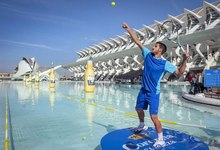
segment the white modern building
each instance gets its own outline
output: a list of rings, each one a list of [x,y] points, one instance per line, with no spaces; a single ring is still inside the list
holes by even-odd
[[[61,68],[63,66],[59,65],[54,67],[45,67],[39,66],[34,57],[32,58],[27,58],[23,57],[21,61],[19,62],[17,67],[15,68],[15,72],[12,76],[12,80],[21,79],[23,79],[23,76],[27,76],[27,79],[30,75],[31,73],[32,77],[31,80],[35,79],[35,76],[33,76],[37,73],[39,73],[40,81],[45,80],[49,80],[49,74],[51,71],[51,69],[55,69],[54,70]],[[58,80],[59,76],[56,72],[56,80]],[[28,78],[27,81],[29,80]]]
[[[21,61],[19,62],[17,67],[15,69],[16,73],[15,71],[15,74],[13,74],[13,78],[18,78],[26,74],[31,74],[29,73],[35,72],[37,71],[39,66],[38,65],[35,59],[36,58],[27,58],[23,57]]]
[[[179,39],[182,46],[190,51],[191,57],[187,65],[187,71],[192,70],[202,70],[205,68],[220,68],[220,2],[209,3],[204,1],[203,6],[194,10],[184,9],[184,13],[177,16],[168,15],[167,20],[157,21],[151,25],[145,25],[145,23],[141,29],[132,29],[135,31],[143,45],[150,48],[158,41],[164,42],[169,49],[163,57],[179,67],[182,57],[181,55],[182,51],[175,43],[167,39],[168,38],[175,40],[178,31],[179,35]],[[62,66],[72,72],[75,80],[82,80],[83,78],[87,60],[89,59],[89,53],[91,53],[93,60],[96,77],[96,80],[113,80],[117,77],[137,77],[140,75],[143,68],[143,60],[140,51],[127,33],[123,35],[118,35],[114,38],[111,38],[81,50],[77,52],[79,59],[75,62],[71,64],[66,64]],[[173,27],[169,25],[162,27],[163,22],[168,20],[173,22]]]

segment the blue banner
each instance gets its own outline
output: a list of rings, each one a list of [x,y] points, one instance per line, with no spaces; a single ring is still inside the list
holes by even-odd
[[[220,87],[220,69],[214,69],[216,70],[212,69],[214,70],[205,70],[204,75],[204,86],[207,87]]]

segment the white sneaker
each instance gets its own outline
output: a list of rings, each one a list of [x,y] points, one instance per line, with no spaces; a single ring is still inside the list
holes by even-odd
[[[164,140],[162,140],[156,139],[156,141],[153,146],[153,147],[157,148],[164,147],[166,145]]]

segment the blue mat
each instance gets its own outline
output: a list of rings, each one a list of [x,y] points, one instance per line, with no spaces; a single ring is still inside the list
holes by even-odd
[[[146,150],[158,149],[175,150],[209,150],[208,146],[205,143],[194,137],[181,132],[167,129],[163,129],[164,141],[165,139],[166,146],[164,147],[154,148],[153,145],[157,137],[157,133],[155,129],[150,127],[135,135],[131,128],[116,130],[105,135],[101,140],[101,146],[102,150],[123,150],[123,145],[130,143],[134,144],[137,148],[133,148],[133,149]]]

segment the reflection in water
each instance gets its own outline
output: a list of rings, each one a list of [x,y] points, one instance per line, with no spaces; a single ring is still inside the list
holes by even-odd
[[[134,109],[135,103],[137,95],[137,94],[134,89],[136,89],[132,86],[128,85],[107,84],[101,84],[101,83],[96,85],[96,89],[95,93],[97,97],[96,99],[102,104],[111,107],[118,108],[122,108],[122,106],[124,110],[132,108],[132,112]]]
[[[48,83],[43,83],[39,86],[33,86],[32,82],[29,82],[25,83],[25,82],[22,84],[15,84],[12,86],[16,89],[17,93],[17,97],[20,103],[25,104],[31,103],[32,105],[36,105],[38,103],[39,97],[39,91],[48,91]],[[56,98],[56,95],[55,88],[49,88],[49,100],[52,113],[53,111]]]
[[[14,84],[13,86],[16,91],[18,100],[19,100],[19,102],[23,104],[30,103],[35,106],[38,101],[39,97],[39,87],[37,87],[33,86],[32,82],[24,82],[21,84]]]
[[[136,98],[138,93],[134,90],[136,90],[136,86],[135,89],[133,86],[127,85],[106,84],[98,83],[100,84],[96,84],[96,87],[95,94],[97,102],[104,105],[113,106],[117,108],[124,106],[125,109],[129,109],[130,108],[134,109]],[[85,96],[82,94],[85,92],[76,92],[79,91],[84,91],[83,83],[77,82],[73,84],[72,83],[71,88],[68,89],[68,95],[70,96],[77,97],[81,97]]]
[[[68,91],[68,95],[76,97],[84,97],[84,92],[81,91],[84,91],[83,81],[81,84],[81,82],[77,82],[73,84],[71,84],[68,86],[72,88],[68,88],[69,90]]]
[[[65,102],[60,102],[64,107],[60,107],[60,109],[54,109],[54,104],[56,100],[56,96],[62,95],[68,96],[74,99],[74,102],[69,101],[73,106],[79,105],[83,107],[83,111],[81,112],[77,109],[71,110],[76,116],[79,113],[86,115],[87,119],[82,120],[86,125],[88,124],[90,135],[97,132],[103,132],[96,129],[101,126],[105,127],[108,132],[116,129],[114,128],[122,128],[134,126],[138,123],[138,119],[127,116],[122,112],[128,112],[136,114],[134,109],[136,100],[140,87],[140,85],[129,85],[107,84],[97,83],[95,93],[84,93],[84,89],[83,82],[57,82],[56,89],[48,89],[49,83],[45,83],[41,82],[39,88],[37,88],[28,83],[24,85],[16,83],[11,85],[17,92],[17,96],[13,98],[18,99],[21,104],[36,104],[40,107],[33,107],[34,109],[39,110],[39,114],[43,111],[41,110],[45,103],[37,103],[38,99],[43,101],[44,99],[48,101],[47,93],[50,101],[51,110],[55,112],[52,114],[56,117],[55,111],[62,111],[66,112],[70,111],[69,107],[65,107]],[[163,124],[163,127],[172,129],[184,132],[195,136],[209,144],[211,146],[220,147],[220,131],[219,127],[220,117],[219,118],[220,110],[216,108],[187,102],[181,98],[181,94],[184,90],[187,91],[188,87],[186,86],[171,86],[165,84],[161,86],[161,96],[159,114],[160,119],[173,121],[181,123],[207,126],[207,129],[176,125]],[[146,125],[152,126],[151,122],[146,118]],[[119,111],[110,111],[105,109],[105,107],[111,108]],[[72,114],[69,113],[61,117],[64,119]],[[64,101],[68,100],[63,96],[58,97]],[[149,118],[148,111],[146,111],[146,117]],[[80,100],[83,100],[87,103],[81,103]],[[62,129],[66,129],[64,124]],[[91,105],[93,104],[97,104],[97,106]],[[67,108],[64,111],[63,108]],[[56,113],[60,115],[60,112]]]
[[[40,87],[36,86],[34,88],[34,97],[33,99],[37,105],[38,102],[39,96],[39,88]]]
[[[183,116],[182,111],[180,108],[179,110],[177,110],[176,114],[179,118],[179,120],[183,120]]]
[[[34,99],[38,100],[39,96],[39,86],[35,86],[34,91]]]
[[[52,113],[54,109],[55,99],[55,88],[50,88],[49,91],[49,100]]]
[[[95,104],[95,97],[94,92],[84,92],[84,97],[85,103],[90,103],[85,105],[86,115],[88,120],[88,124],[90,131],[90,135],[93,135],[93,128],[92,124],[93,126],[93,122],[95,111],[95,106],[93,105],[89,105],[91,104]]]
[[[26,102],[30,101],[33,97],[32,92],[32,83],[30,82],[26,82],[28,83],[23,82],[23,84],[14,84],[13,86],[16,90],[17,91],[17,95],[18,99],[22,102],[23,102],[27,101]]]

